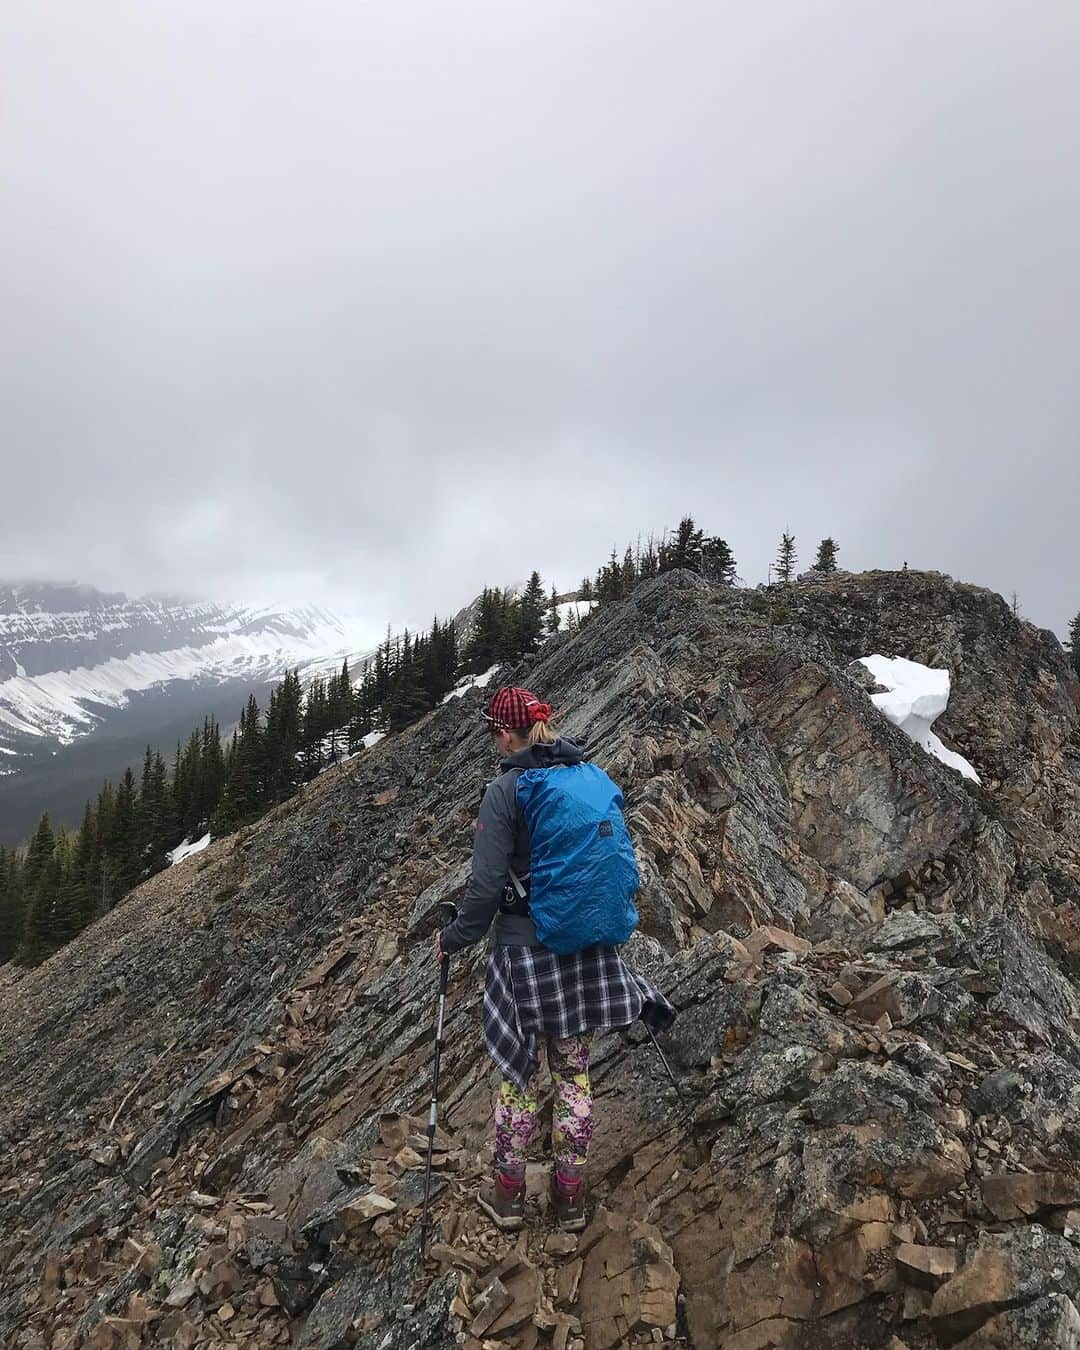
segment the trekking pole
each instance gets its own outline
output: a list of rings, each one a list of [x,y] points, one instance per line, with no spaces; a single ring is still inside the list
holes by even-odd
[[[443,1039],[444,1016],[449,973],[449,955],[443,955],[440,966],[432,1089],[427,1130],[427,1148],[425,1168],[424,1189],[420,1244],[420,1256],[422,1260],[426,1249],[429,1226],[429,1209],[433,1153],[436,1127],[439,1077]],[[448,916],[448,922],[452,922],[457,915],[456,906],[447,902],[443,907]]]
[[[642,1023],[664,1067],[681,1104],[686,1105],[684,1095],[665,1055],[658,1042],[654,1033],[644,1020]]]

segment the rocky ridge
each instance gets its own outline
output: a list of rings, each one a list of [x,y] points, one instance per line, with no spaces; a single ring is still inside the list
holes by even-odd
[[[543,1160],[530,1170],[530,1226],[517,1242],[495,1234],[474,1210],[470,1194],[485,1164],[493,1077],[479,1038],[481,952],[455,962],[448,1019],[432,1251],[419,1260],[420,1115],[429,1089],[434,968],[428,943],[407,940],[411,921],[464,881],[477,795],[492,766],[471,693],[322,778],[262,821],[152,880],[36,972],[0,971],[0,1341],[13,1347],[241,1346],[482,1347],[879,1347],[1080,1346],[1080,1001],[1073,980],[1080,892],[1080,721],[1077,691],[1055,638],[1015,619],[1002,598],[933,573],[840,574],[765,591],[725,591],[682,572],[656,579],[508,676],[537,685],[623,786],[643,873],[642,928],[629,953],[681,1010],[663,1047],[680,1080],[677,1098],[639,1030],[599,1038],[595,1048],[594,1215],[580,1240],[552,1232],[543,1211]],[[857,657],[877,651],[950,668],[954,696],[935,729],[979,769],[976,786],[926,755],[874,709]]]

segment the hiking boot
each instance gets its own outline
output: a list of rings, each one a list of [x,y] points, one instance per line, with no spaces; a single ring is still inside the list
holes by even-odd
[[[586,1194],[584,1182],[580,1180],[573,1186],[569,1186],[558,1177],[557,1173],[553,1172],[551,1177],[550,1200],[556,1226],[563,1231],[575,1232],[583,1230],[586,1226],[585,1204]]]
[[[522,1227],[524,1218],[525,1186],[524,1181],[515,1186],[496,1171],[492,1180],[481,1185],[477,1197],[480,1208],[486,1212],[498,1228],[505,1231],[516,1231]]]

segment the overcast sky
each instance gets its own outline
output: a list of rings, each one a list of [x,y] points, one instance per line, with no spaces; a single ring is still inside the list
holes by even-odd
[[[471,0],[468,4],[341,0],[4,0],[0,27],[0,578],[65,577],[135,593],[162,589],[223,598],[322,602],[384,624],[450,612],[482,586],[539,570],[563,590],[637,534],[674,525],[685,510],[731,542],[747,582],[763,580],[783,529],[795,532],[804,564],[824,534],[837,537],[847,567],[931,566],[1019,597],[1025,615],[1061,633],[1080,603],[1076,521],[1080,482],[1080,12],[1074,0],[726,3],[673,0]]]

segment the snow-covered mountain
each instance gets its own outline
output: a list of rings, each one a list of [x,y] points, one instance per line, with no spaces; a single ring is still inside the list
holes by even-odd
[[[103,776],[121,771],[149,743],[165,747],[209,711],[231,722],[248,692],[267,688],[292,667],[313,672],[338,666],[346,655],[356,664],[371,648],[364,625],[312,606],[288,610],[226,606],[167,597],[132,598],[82,585],[27,582],[0,585],[0,843],[24,836],[27,823],[46,806],[62,809],[97,789]]]

